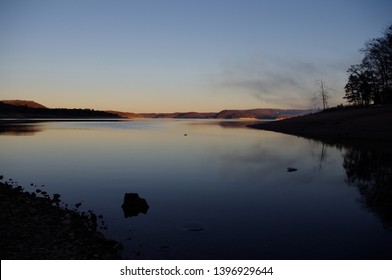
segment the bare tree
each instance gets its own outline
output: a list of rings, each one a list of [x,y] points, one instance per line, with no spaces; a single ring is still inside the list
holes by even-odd
[[[319,88],[319,89],[315,94],[314,98],[312,99],[315,101],[321,101],[323,105],[323,108],[324,110],[328,108],[328,101],[330,98],[329,91],[332,89],[327,88],[324,81],[323,80],[319,80],[315,82],[317,83],[316,84]]]

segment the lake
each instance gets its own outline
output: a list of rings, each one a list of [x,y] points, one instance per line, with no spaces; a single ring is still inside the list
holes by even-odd
[[[81,202],[80,211],[92,210],[102,215],[107,228],[102,230],[106,237],[117,240],[124,245],[124,257],[135,259],[392,259],[392,162],[390,154],[357,147],[332,145],[289,135],[247,128],[239,121],[155,119],[136,119],[116,121],[54,121],[18,122],[0,128],[0,175],[13,179],[30,190],[34,190],[32,182],[50,194],[59,193],[62,200],[71,206]],[[136,193],[146,201],[135,200],[133,206],[123,207],[125,193]]]

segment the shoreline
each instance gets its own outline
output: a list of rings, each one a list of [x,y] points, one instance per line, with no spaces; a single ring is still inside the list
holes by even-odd
[[[11,180],[2,183],[0,175],[0,256],[2,260],[98,260],[121,259],[122,245],[116,241],[106,239],[102,233],[97,230],[99,221],[102,217],[97,215],[92,211],[81,213],[76,209],[70,209],[66,206],[60,205],[60,194],[54,194],[52,198],[45,192],[39,189],[34,192],[28,192]]]
[[[357,142],[371,142],[390,143],[392,140],[392,130],[389,128],[392,127],[392,105],[385,105],[378,107],[351,108],[331,110],[282,120],[257,124],[248,126],[249,128],[259,129],[294,135],[321,141],[346,143]]]

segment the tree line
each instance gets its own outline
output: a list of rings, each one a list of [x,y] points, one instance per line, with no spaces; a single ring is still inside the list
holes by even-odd
[[[346,93],[344,97],[349,104],[356,105],[383,104],[392,103],[392,25],[390,25],[384,32],[382,37],[373,39],[365,43],[365,47],[360,50],[363,54],[363,58],[360,64],[351,65],[347,71],[348,75],[348,81],[345,87],[345,91]]]
[[[55,109],[45,108],[34,108],[26,106],[20,106],[9,104],[4,103],[0,101],[0,117],[11,118],[119,118],[120,116],[103,111],[97,111],[90,109],[67,109],[59,108]]]

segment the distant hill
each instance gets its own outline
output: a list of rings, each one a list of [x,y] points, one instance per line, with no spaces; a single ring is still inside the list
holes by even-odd
[[[196,112],[187,112],[165,113],[134,113],[114,111],[107,111],[107,112],[118,115],[125,118],[201,118],[224,119],[280,119],[289,118],[297,116],[304,115],[313,112],[310,110],[302,110],[270,109],[253,109],[249,110],[223,110],[219,112],[208,112],[204,113]]]
[[[23,106],[31,108],[47,108],[45,106],[34,101],[20,100],[2,100],[0,102],[4,102],[2,103],[18,106]]]
[[[43,105],[33,101],[21,100],[4,100],[0,102],[0,118],[178,118],[219,119],[281,119],[290,118],[311,113],[311,110],[281,109],[271,109],[267,108],[261,109],[239,110],[223,110],[219,112],[185,112],[163,113],[138,113],[114,111],[98,111],[90,109],[73,109],[55,108],[57,109],[48,108]]]
[[[214,118],[223,119],[238,119],[242,118],[263,119],[276,119],[289,118],[310,113],[311,113],[311,110],[297,110],[275,109],[271,109],[265,108],[267,109],[262,109],[240,110],[224,110],[218,113]]]
[[[217,113],[213,112],[202,113],[196,112],[186,112],[164,113],[131,113],[127,112],[111,111],[105,111],[107,112],[118,115],[125,118],[215,118],[215,117]]]
[[[48,119],[49,118],[70,118],[74,119],[79,118],[119,118],[119,116],[102,111],[97,111],[89,109],[64,109],[60,108],[56,109],[50,109],[43,106],[38,108],[32,107],[25,105],[14,105],[7,102],[0,101],[0,118],[42,118]],[[32,103],[27,103],[30,105],[34,103],[40,105],[40,104],[34,102]]]

